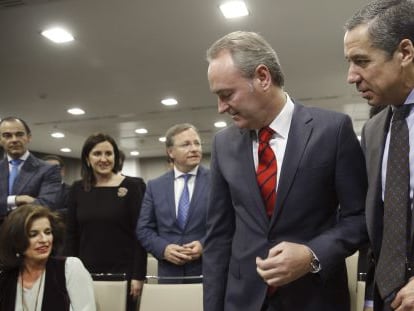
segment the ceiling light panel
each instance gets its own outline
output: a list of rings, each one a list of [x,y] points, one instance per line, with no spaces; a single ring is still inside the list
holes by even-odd
[[[136,129],[135,132],[138,134],[147,134],[148,132],[148,130],[144,128],[138,128],[140,129]]]
[[[85,114],[85,111],[83,109],[79,108],[70,108],[72,109],[68,109],[67,111],[69,114],[76,115],[81,115]]]
[[[45,30],[41,32],[42,35],[55,43],[59,43],[57,44],[69,42],[74,40],[74,38],[71,33],[62,28],[56,27],[57,28],[52,28]]]
[[[161,102],[162,104],[166,106],[170,106],[177,105],[177,103],[178,103],[176,99],[172,98],[165,98],[167,99],[163,99]]]
[[[249,15],[249,13],[245,3],[242,1],[228,1],[230,2],[226,2],[219,6],[220,9],[225,18],[229,19],[234,18],[241,17]]]

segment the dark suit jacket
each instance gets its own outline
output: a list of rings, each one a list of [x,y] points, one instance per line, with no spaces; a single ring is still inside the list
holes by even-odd
[[[366,161],[368,176],[368,191],[366,201],[366,219],[373,259],[371,262],[373,266],[378,260],[382,241],[383,225],[383,217],[384,209],[382,197],[382,188],[381,181],[382,163],[386,137],[389,130],[392,113],[391,107],[388,107],[376,115],[365,124],[362,133],[362,146]],[[379,310],[382,305],[382,301],[375,287],[374,277],[374,267],[370,267],[373,271],[371,274],[371,278],[367,279],[367,285],[372,283],[370,287],[374,292],[373,296],[375,308]],[[369,298],[373,293],[367,293]]]
[[[252,150],[252,131],[239,129],[233,126],[218,133],[214,138],[211,165],[211,190],[207,221],[208,228],[203,257],[204,293],[204,311],[260,311],[267,292],[267,286],[256,271],[255,256],[266,258],[270,248],[283,241],[305,244],[313,250],[320,261],[322,269],[318,274],[308,274],[299,279],[279,288],[271,298],[272,304],[279,310],[349,311],[349,298],[345,262],[345,258],[353,253],[367,238],[364,213],[364,204],[367,185],[363,155],[348,116],[337,113],[295,104],[294,110],[278,187],[276,205],[271,220],[267,217],[257,182]]]
[[[196,177],[193,193],[190,204],[189,216],[187,224],[184,230],[179,227],[176,218],[174,190],[174,171],[172,170],[153,180],[148,181],[146,190],[142,205],[140,217],[137,227],[137,235],[142,245],[159,260],[158,272],[159,276],[194,276],[202,274],[201,260],[194,261],[181,266],[175,265],[163,259],[164,251],[167,245],[174,243],[180,245],[197,240],[204,244],[206,229],[206,222],[207,200],[210,184],[210,177],[209,170],[200,165]]]
[[[35,203],[54,209],[61,186],[61,177],[59,172],[59,168],[55,165],[51,165],[35,157],[31,153],[24,163],[15,181],[14,188],[15,195],[28,195],[36,198]],[[9,171],[7,157],[0,162],[0,216],[6,215],[7,211],[8,181]]]

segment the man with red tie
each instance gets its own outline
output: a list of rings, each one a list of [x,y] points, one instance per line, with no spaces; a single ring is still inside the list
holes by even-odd
[[[207,218],[207,235],[204,247],[203,276],[205,311],[275,310],[326,311],[349,311],[350,306],[346,273],[345,259],[367,241],[364,212],[364,203],[367,185],[363,155],[349,117],[343,114],[304,106],[294,101],[284,90],[284,77],[276,53],[264,39],[256,33],[239,31],[226,35],[214,43],[207,52],[209,85],[211,90],[218,98],[218,112],[230,114],[235,124],[216,134],[213,141],[211,168],[211,190]]]

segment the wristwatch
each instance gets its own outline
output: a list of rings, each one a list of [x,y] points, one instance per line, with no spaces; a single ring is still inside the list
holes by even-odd
[[[315,254],[310,249],[312,256],[312,258],[310,264],[311,269],[310,272],[314,274],[319,272],[321,270],[321,266],[319,261]]]

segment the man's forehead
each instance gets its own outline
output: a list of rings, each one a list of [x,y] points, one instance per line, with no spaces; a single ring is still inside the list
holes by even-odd
[[[13,120],[11,121],[5,121],[0,124],[0,132],[3,133],[13,133],[22,132],[26,133],[26,130],[24,125],[18,120]]]

